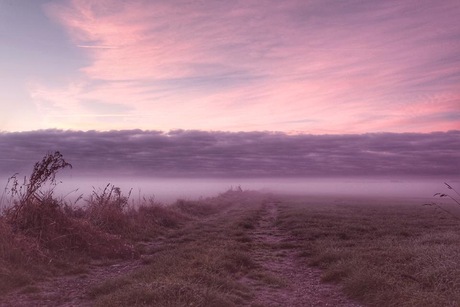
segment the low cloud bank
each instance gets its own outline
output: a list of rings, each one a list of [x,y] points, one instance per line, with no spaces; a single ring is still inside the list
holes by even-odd
[[[60,151],[68,162],[74,166],[73,172],[89,175],[108,174],[146,176],[280,177],[303,176],[394,176],[398,175],[417,176],[460,175],[460,131],[438,132],[426,134],[412,133],[384,133],[353,135],[290,135],[282,133],[264,132],[221,132],[187,131],[180,130],[167,132],[132,130],[103,132],[91,131],[86,132],[78,131],[42,130],[38,131],[10,133],[6,132],[0,133],[0,174],[11,175],[16,172],[28,174],[34,163],[42,158],[47,152]]]

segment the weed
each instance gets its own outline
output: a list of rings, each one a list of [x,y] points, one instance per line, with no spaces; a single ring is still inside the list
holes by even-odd
[[[459,216],[443,206],[438,202],[434,202],[425,204],[424,205],[428,206],[432,206],[450,215],[455,218],[455,219],[460,220],[460,216]],[[449,194],[445,193],[441,193],[439,192],[434,194],[434,197],[444,198],[448,198],[456,204],[460,206],[460,199],[458,199]],[[453,191],[456,195],[460,197],[460,196],[459,192],[450,185],[448,183],[444,182],[445,185],[448,189]]]
[[[125,214],[128,207],[128,202],[131,192],[131,190],[127,196],[123,195],[120,188],[108,183],[103,190],[98,190],[93,187],[93,191],[90,197],[87,201],[88,205],[86,209],[86,214],[89,221],[94,225],[102,230],[112,233],[122,233],[127,226],[127,220]]]
[[[62,154],[57,152],[50,154],[45,155],[41,162],[37,162],[34,167],[29,179],[24,178],[24,184],[19,184],[16,174],[10,178],[11,184],[9,192],[13,201],[13,206],[6,210],[6,215],[10,223],[21,229],[31,229],[38,228],[47,222],[43,220],[45,215],[56,215],[59,203],[53,197],[53,190],[56,185],[55,177],[58,171],[64,168],[73,166],[64,160]],[[43,187],[48,187],[50,190],[44,190]]]

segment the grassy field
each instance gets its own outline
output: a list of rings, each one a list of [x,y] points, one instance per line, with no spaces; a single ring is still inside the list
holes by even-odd
[[[54,180],[54,171],[67,165],[56,155],[37,164],[29,182],[24,185],[14,185],[8,195],[9,208],[0,215],[0,304],[43,305],[53,295],[53,304],[68,304],[73,298],[63,296],[63,291],[77,287],[82,293],[69,292],[80,300],[73,303],[100,306],[263,306],[259,296],[267,292],[290,293],[293,280],[264,266],[263,259],[276,264],[295,258],[296,269],[315,267],[321,269],[321,282],[336,284],[350,298],[366,306],[460,306],[460,213],[455,206],[441,205],[449,211],[441,211],[435,206],[422,206],[423,202],[403,200],[323,199],[301,196],[274,195],[240,190],[230,190],[215,197],[193,201],[179,200],[168,206],[156,203],[153,199],[145,199],[135,205],[117,187],[108,185],[87,197],[85,206],[76,207],[54,197],[52,190],[42,190],[43,183]],[[260,239],[260,228],[263,223],[266,235],[273,236],[264,241]],[[122,264],[129,269],[120,274],[113,269]]]
[[[147,258],[147,265],[140,270],[128,276],[109,281],[96,287],[90,293],[95,299],[95,306],[117,305],[121,306],[134,305],[181,306],[235,306],[242,305],[250,300],[253,294],[250,289],[239,281],[241,277],[250,274],[254,274],[260,269],[251,258],[249,252],[252,247],[251,239],[245,234],[246,230],[251,228],[257,219],[258,212],[265,196],[246,192],[229,192],[211,201],[220,205],[220,211],[211,215],[204,214],[202,218],[192,223],[185,225],[178,230],[166,234],[163,245]]]
[[[299,257],[303,257],[306,264],[319,267],[323,270],[322,278],[324,282],[341,283],[346,294],[369,306],[458,306],[460,302],[460,221],[445,212],[440,212],[416,202],[405,200],[377,200],[355,201],[349,200],[342,203],[316,203],[303,197],[282,202],[278,225],[282,230],[291,233],[294,240],[299,246]],[[460,216],[455,207],[450,207],[451,212]]]
[[[337,204],[332,201],[316,201],[303,197],[274,196],[250,192],[230,191],[217,197],[197,202],[179,201],[167,208],[157,205],[146,206],[127,212],[116,221],[121,227],[116,231],[105,223],[93,223],[80,212],[81,216],[73,212],[70,218],[77,236],[92,241],[97,239],[97,245],[72,253],[72,243],[54,244],[62,234],[58,233],[46,239],[24,231],[14,232],[3,216],[1,220],[1,261],[0,290],[4,294],[20,289],[33,292],[36,298],[40,299],[40,290],[34,290],[34,284],[51,277],[66,275],[86,275],[91,259],[141,259],[142,266],[128,274],[112,278],[93,286],[85,295],[96,306],[154,305],[159,306],[232,306],[249,305],[256,294],[247,283],[242,282],[243,278],[255,279],[269,287],[283,287],[284,282],[265,270],[251,259],[251,255],[263,247],[248,234],[256,226],[265,202],[276,200],[278,209],[277,228],[291,238],[280,246],[272,246],[273,253],[282,249],[294,253],[305,266],[315,266],[322,270],[322,282],[340,284],[347,295],[366,306],[457,306],[460,302],[460,223],[451,216],[417,204],[391,202],[373,203],[348,200]],[[149,244],[152,240],[158,243],[153,249]]]
[[[72,210],[66,207],[56,206],[55,211],[43,213],[53,218],[42,224],[40,220],[44,217],[37,217],[36,207],[26,209],[33,211],[35,221],[33,228],[23,228],[18,232],[13,229],[10,213],[0,219],[1,227],[0,292],[4,295],[18,290],[22,293],[32,292],[32,302],[39,303],[45,299],[40,293],[40,282],[64,276],[74,276],[78,278],[86,278],[95,260],[110,265],[118,261],[134,261],[142,264],[129,274],[102,281],[83,294],[96,306],[139,306],[143,305],[164,306],[237,306],[249,302],[253,296],[250,288],[239,282],[242,277],[249,275],[254,279],[266,279],[271,277],[254,263],[248,253],[253,243],[245,232],[253,228],[263,204],[269,196],[257,193],[230,190],[216,197],[202,200],[198,202],[180,200],[167,207],[154,203],[124,210],[107,209],[117,203],[112,203],[103,209],[99,208],[96,216],[91,205],[84,209]]]

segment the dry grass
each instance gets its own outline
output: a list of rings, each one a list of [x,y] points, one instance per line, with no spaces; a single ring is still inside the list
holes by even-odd
[[[254,242],[249,233],[256,227],[264,201],[270,196],[249,192],[229,191],[214,198],[205,199],[198,202],[180,200],[168,207],[149,201],[134,209],[127,206],[117,212],[121,227],[107,227],[110,223],[100,223],[106,219],[91,219],[96,202],[83,209],[75,210],[61,205],[45,207],[46,218],[38,218],[40,210],[29,204],[34,223],[32,227],[16,227],[5,217],[0,218],[0,292],[5,293],[13,288],[34,289],[32,281],[58,273],[71,273],[68,252],[78,245],[81,266],[72,270],[84,269],[84,259],[113,256],[112,249],[126,247],[127,243],[138,246],[137,251],[143,252],[141,241],[149,241],[161,235],[163,244],[143,258],[144,267],[130,274],[106,281],[91,289],[87,294],[97,306],[155,305],[160,306],[235,306],[248,304],[254,295],[249,287],[241,282],[241,278],[250,278],[272,287],[286,287],[286,281],[265,271],[252,260],[250,255],[262,248],[261,242]],[[430,207],[406,204],[391,204],[369,205],[350,202],[343,204],[307,204],[305,200],[284,199],[280,203],[280,213],[277,224],[281,231],[288,232],[293,240],[272,247],[275,253],[279,250],[294,252],[307,264],[323,269],[322,281],[341,283],[346,294],[368,306],[456,306],[460,301],[459,289],[460,285],[460,226],[457,220],[442,212],[438,214]],[[127,256],[121,252],[116,257]],[[97,215],[103,216],[103,209]]]
[[[17,287],[29,285],[38,280],[57,274],[66,274],[85,270],[85,266],[92,259],[125,258],[137,257],[136,242],[150,239],[170,229],[174,229],[197,216],[204,216],[206,212],[210,214],[216,210],[205,202],[201,204],[182,201],[170,207],[166,207],[151,201],[146,201],[135,209],[128,206],[129,195],[123,195],[120,189],[114,186],[108,185],[102,190],[95,190],[86,201],[86,207],[74,208],[61,199],[55,198],[53,192],[56,185],[55,176],[58,171],[69,166],[60,153],[48,154],[34,166],[31,176],[23,183],[19,183],[15,175],[11,178],[1,198],[2,206],[6,204],[8,209],[4,210],[0,216],[0,293],[5,293]]]
[[[286,281],[265,271],[252,260],[250,255],[264,250],[260,242],[255,242],[250,233],[257,225],[263,205],[270,196],[240,190],[231,190],[216,197],[197,201],[180,200],[167,207],[148,199],[134,207],[129,205],[129,192],[126,196],[115,186],[108,185],[103,189],[94,191],[83,208],[75,208],[54,197],[53,188],[56,171],[69,166],[58,152],[48,155],[35,166],[29,181],[21,185],[16,180],[8,192],[10,208],[0,216],[0,295],[19,287],[25,292],[35,293],[39,290],[32,283],[57,274],[72,274],[84,272],[92,259],[133,258],[145,252],[149,242],[161,236],[163,244],[143,258],[143,268],[128,275],[107,281],[91,289],[87,294],[97,306],[235,306],[247,304],[255,294],[240,279],[251,278],[269,286],[284,287]],[[289,234],[293,240],[279,244],[271,248],[297,253],[305,264],[319,267],[323,270],[322,281],[340,283],[346,294],[369,306],[458,306],[460,301],[460,224],[455,216],[460,214],[455,208],[436,213],[433,208],[401,203],[370,205],[351,202],[340,204],[307,204],[308,200],[281,198],[280,213],[277,223],[280,230]]]
[[[160,306],[236,306],[243,305],[251,299],[253,294],[240,280],[244,276],[265,281],[264,282],[279,285],[281,281],[276,280],[258,267],[250,257],[250,249],[257,247],[245,240],[239,240],[245,235],[246,228],[240,224],[242,220],[251,220],[253,215],[257,213],[263,201],[263,196],[248,192],[230,191],[215,198],[205,200],[199,203],[193,202],[188,206],[182,201],[173,205],[172,210],[182,210],[192,218],[198,218],[167,234],[166,247],[158,249],[149,259],[145,267],[127,276],[106,282],[92,289],[89,294],[95,301],[95,306],[141,306],[145,305]]]
[[[32,280],[35,274],[45,275],[46,271],[43,266],[35,265],[35,262],[43,263],[49,258],[39,247],[37,242],[23,235],[13,233],[12,227],[6,222],[4,218],[0,218],[0,294],[4,294],[11,289],[29,284]]]
[[[69,165],[59,153],[48,154],[41,162],[36,164],[28,182],[20,184],[13,178],[13,184],[9,191],[9,207],[0,218],[0,293],[5,294],[18,287],[22,287],[21,293],[35,293],[41,288],[34,286],[34,282],[60,274],[75,274],[87,271],[92,259],[125,258],[136,257],[145,250],[151,240],[161,236],[169,243],[165,248],[158,247],[142,260],[144,268],[130,275],[107,281],[92,289],[88,294],[97,305],[125,306],[131,305],[186,306],[237,306],[251,297],[250,291],[237,280],[257,268],[249,255],[251,241],[245,232],[253,227],[264,196],[240,190],[231,190],[216,197],[197,201],[180,200],[167,207],[148,199],[134,207],[129,205],[129,195],[123,195],[121,190],[109,184],[103,189],[94,191],[86,201],[87,206],[76,208],[54,197],[53,188],[56,172]],[[262,271],[252,277],[277,282]]]
[[[171,250],[163,250],[154,255],[150,264],[145,268],[129,276],[107,282],[93,289],[90,294],[95,300],[95,306],[132,306],[141,305],[164,306],[234,306],[242,302],[249,295],[247,290],[230,276],[237,273],[241,266],[249,265],[243,255],[227,254],[226,250],[219,246],[211,248],[207,245],[195,246],[188,243],[180,247],[176,247]]]
[[[457,220],[446,214],[437,216],[432,210],[419,204],[411,205],[406,204],[394,205],[307,205],[305,201],[292,201],[282,206],[282,213],[278,222],[280,227],[293,235],[295,243],[300,245],[299,254],[308,264],[320,267],[323,271],[323,281],[341,283],[346,294],[370,306],[458,306],[460,301],[460,225]]]

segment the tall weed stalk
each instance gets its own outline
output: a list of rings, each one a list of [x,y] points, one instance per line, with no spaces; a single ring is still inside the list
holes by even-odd
[[[450,194],[437,192],[433,195],[434,197],[445,198],[449,199],[459,206],[460,206],[460,193],[448,183],[444,182],[445,185],[448,189],[453,191],[456,195],[455,197]],[[446,213],[447,213],[460,221],[460,217],[452,212],[452,211],[447,209],[442,205],[438,202],[434,202],[426,204],[425,205],[434,207]]]
[[[131,189],[126,197],[119,188],[109,183],[103,190],[96,190],[93,186],[93,191],[90,197],[87,201],[88,205],[86,210],[87,216],[92,223],[99,228],[110,233],[117,233],[124,230],[127,225],[126,213],[128,209],[129,198],[131,194]]]
[[[24,176],[24,182],[20,184],[16,175],[10,177],[11,185],[8,192],[11,197],[13,206],[6,210],[6,215],[9,221],[14,225],[23,227],[27,227],[30,223],[34,224],[36,218],[41,218],[36,214],[41,215],[46,212],[48,214],[56,210],[59,203],[53,196],[53,191],[57,184],[56,179],[56,174],[62,169],[67,167],[72,168],[72,165],[64,160],[63,155],[58,151],[46,154],[43,159],[35,164],[29,179]],[[35,212],[35,216],[30,215]],[[47,190],[43,189],[48,186]]]

